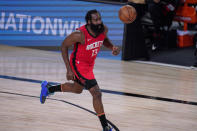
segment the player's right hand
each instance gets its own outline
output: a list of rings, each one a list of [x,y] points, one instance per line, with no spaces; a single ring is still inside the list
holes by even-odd
[[[116,46],[113,46],[112,50],[112,54],[116,56],[117,55],[120,53],[120,48]]]
[[[66,73],[67,80],[74,80],[75,79],[75,75],[72,70],[67,70],[67,75]]]

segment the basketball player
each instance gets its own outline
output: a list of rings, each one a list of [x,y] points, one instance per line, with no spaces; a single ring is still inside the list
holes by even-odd
[[[72,83],[67,82],[56,86],[49,85],[47,81],[43,81],[41,85],[42,89],[41,90],[40,99],[41,103],[45,102],[47,96],[55,92],[70,92],[80,94],[83,90],[85,88],[90,92],[93,98],[93,106],[99,118],[104,131],[111,131],[112,129],[108,124],[106,119],[101,96],[101,92],[94,75],[93,70],[96,57],[99,51],[101,46],[103,45],[112,50],[112,55],[119,55],[120,49],[112,44],[108,38],[107,35],[108,30],[106,26],[102,22],[100,13],[96,10],[91,10],[87,12],[85,17],[86,21],[86,25],[82,26],[65,38],[63,42],[61,47],[62,55],[67,71],[67,75],[66,73],[67,80],[72,80]],[[68,48],[72,46],[73,45],[75,46],[69,60],[68,53]]]
[[[150,56],[149,51],[146,44],[145,37],[142,24],[142,18],[147,10],[147,7],[149,3],[158,3],[161,1],[159,0],[128,0],[128,5],[129,5],[133,6],[136,10],[137,14],[135,21],[129,24],[125,24],[123,40],[124,40],[123,43],[122,49],[123,48],[122,60],[127,60],[125,61],[131,60],[135,60],[137,59],[149,61],[150,60]]]

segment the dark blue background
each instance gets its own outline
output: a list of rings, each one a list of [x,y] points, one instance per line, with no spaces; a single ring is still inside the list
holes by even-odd
[[[73,31],[78,27],[86,23],[84,18],[87,11],[91,9],[96,9],[100,11],[102,16],[103,22],[107,25],[109,29],[109,34],[108,32],[109,37],[115,45],[122,45],[123,31],[123,23],[119,20],[118,15],[118,11],[122,5],[115,5],[107,4],[92,2],[88,2],[69,0],[0,0],[0,44],[4,44],[18,46],[59,46],[66,36]],[[64,26],[65,21],[67,28],[63,29],[60,35],[60,25]],[[51,28],[47,29],[46,24],[53,26],[55,34],[53,33]],[[17,15],[25,15],[25,19],[20,19]],[[55,28],[55,19],[57,23]],[[41,30],[41,24],[44,27]],[[19,29],[20,25],[22,27],[20,31]],[[42,23],[43,24],[37,19],[41,19]],[[62,24],[58,23],[62,20]],[[33,30],[33,25],[35,27]],[[40,30],[40,32],[35,32],[38,31]],[[16,24],[16,28],[14,27]],[[34,25],[33,20],[35,23]],[[29,26],[28,28],[27,23]]]

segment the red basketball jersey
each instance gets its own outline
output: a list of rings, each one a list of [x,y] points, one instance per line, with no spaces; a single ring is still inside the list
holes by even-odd
[[[100,51],[100,47],[101,47],[106,36],[104,33],[102,33],[98,36],[97,37],[93,37],[88,31],[86,27],[86,25],[79,27],[78,30],[80,30],[85,36],[85,43],[83,44],[79,43],[75,43],[74,45],[74,49],[72,53],[70,58],[73,59],[74,57],[75,63],[78,63],[91,65],[93,66],[95,62],[95,60],[99,51]]]

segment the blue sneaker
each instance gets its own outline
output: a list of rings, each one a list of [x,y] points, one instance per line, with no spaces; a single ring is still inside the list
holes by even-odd
[[[47,96],[49,96],[50,93],[49,92],[47,87],[48,83],[47,81],[42,81],[41,86],[40,100],[41,104],[44,104]]]
[[[112,128],[110,126],[106,126],[108,127],[105,127],[104,131],[112,131]]]

